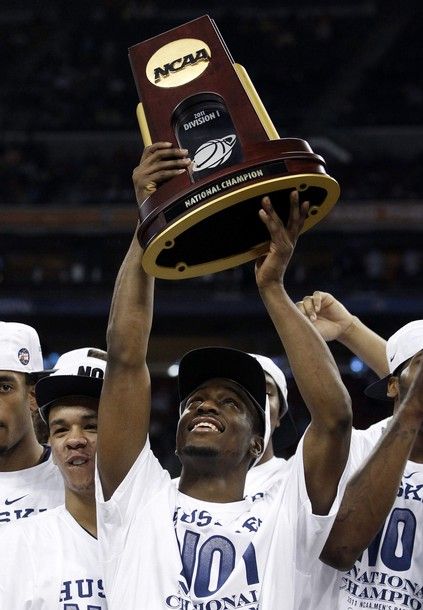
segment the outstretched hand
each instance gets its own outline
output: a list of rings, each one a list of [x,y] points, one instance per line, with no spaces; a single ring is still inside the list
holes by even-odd
[[[257,285],[259,289],[264,288],[273,282],[281,283],[295,247],[298,238],[308,214],[309,202],[300,203],[298,191],[294,191],[290,193],[290,212],[286,227],[273,208],[269,197],[267,196],[262,199],[262,208],[259,212],[260,219],[265,224],[269,231],[270,237],[269,250],[267,254],[257,259],[255,266],[255,272]]]
[[[302,301],[296,303],[298,308],[314,325],[321,335],[326,341],[339,340],[347,333],[354,320],[354,316],[336,299],[329,293],[320,291],[316,291],[311,295],[305,296]]]
[[[187,170],[191,162],[188,156],[188,151],[185,149],[174,148],[172,144],[168,142],[158,142],[144,148],[140,163],[134,170],[132,176],[138,204],[140,204],[149,196],[156,191],[159,185],[180,174]]]

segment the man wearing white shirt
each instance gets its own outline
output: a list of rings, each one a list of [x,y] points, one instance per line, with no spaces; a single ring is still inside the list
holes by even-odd
[[[23,610],[103,610],[107,608],[98,554],[94,478],[97,435],[97,411],[106,363],[105,353],[94,348],[81,348],[64,354],[59,358],[53,374],[40,380],[35,387],[41,415],[48,425],[53,458],[63,478],[65,489],[65,503],[31,519],[20,521],[0,530],[0,545],[3,551],[0,557],[0,608]]]
[[[282,457],[277,457],[274,452],[273,436],[276,432],[280,439],[280,444],[284,446],[293,445],[298,439],[298,433],[293,419],[289,410],[287,385],[284,373],[269,357],[256,354],[250,354],[258,360],[264,370],[266,381],[266,391],[268,398],[271,432],[267,446],[260,460],[254,467],[249,469],[246,479],[245,495],[253,495],[272,485],[285,471],[287,467],[287,460]]]
[[[336,521],[322,553],[322,559],[332,567],[321,563],[316,566],[313,590],[314,600],[313,607],[319,609],[346,610],[357,607],[395,608],[399,610],[423,607],[423,532],[423,430],[421,414],[423,407],[423,384],[417,385],[418,380],[422,378],[423,344],[423,320],[410,321],[390,337],[387,342],[368,329],[330,294],[318,291],[304,299],[299,307],[309,318],[326,340],[337,339],[358,355],[383,378],[368,387],[365,392],[370,398],[392,401],[394,416],[377,423],[366,430],[353,430],[350,454],[350,470],[356,473],[348,484]]]
[[[35,380],[43,368],[42,352],[38,335],[34,328],[25,324],[10,322],[0,322],[0,526],[38,514],[61,504],[64,499],[63,481],[59,471],[52,461],[50,447],[39,443],[33,425],[32,412],[37,408],[34,391]]]
[[[182,468],[178,490],[149,449],[150,381],[146,358],[153,308],[153,279],[143,272],[141,249],[135,236],[116,280],[108,327],[108,363],[99,412],[98,466],[99,476],[97,501],[100,545],[109,609],[145,607],[151,610],[170,608],[212,608],[235,607],[291,610],[294,606],[294,575],[300,570],[305,580],[310,578],[309,566],[319,554],[335,513],[338,485],[348,454],[351,419],[349,399],[328,348],[288,297],[283,286],[283,276],[307,212],[307,205],[300,205],[297,192],[292,194],[289,220],[286,230],[273,210],[269,200],[264,198],[260,215],[271,235],[270,253],[257,262],[256,275],[258,288],[288,355],[297,382],[310,409],[312,421],[292,461],[285,481],[276,484],[260,497],[243,499],[246,472],[261,456],[270,430],[266,412],[266,387],[263,369],[253,356],[225,348],[201,348],[188,353],[181,360],[178,378],[181,406],[176,445]],[[164,142],[146,148],[141,164],[133,173],[139,202],[145,197],[145,184],[155,184],[186,167],[186,153]],[[333,383],[321,386],[319,373],[326,375]]]

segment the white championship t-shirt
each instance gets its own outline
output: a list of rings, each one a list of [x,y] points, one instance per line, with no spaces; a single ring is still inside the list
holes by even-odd
[[[48,459],[34,467],[12,472],[0,472],[0,526],[18,520],[35,515],[58,506],[64,503],[64,488],[63,479],[58,468],[53,464],[51,452]]]
[[[290,461],[274,456],[265,462],[265,463],[255,466],[248,471],[244,491],[245,495],[254,496],[255,493],[264,489],[268,489],[273,485],[278,482],[290,466]]]
[[[283,477],[271,488],[235,503],[218,503],[199,501],[180,492],[154,456],[148,442],[122,483],[109,501],[104,502],[97,474],[97,496],[99,543],[109,610],[135,609],[162,610],[174,609],[193,610],[240,608],[248,610],[291,610],[294,606],[294,577],[298,571],[308,579],[311,567],[319,555],[329,532],[337,509],[336,502],[329,516],[316,516],[312,514],[304,480],[301,442]]]
[[[0,610],[107,610],[98,556],[98,541],[80,526],[62,505],[43,514],[27,520],[22,520],[0,530]]]
[[[314,578],[314,610],[352,610],[356,608],[369,608],[379,610],[416,610],[423,609],[423,464],[408,461],[401,482],[395,502],[380,532],[349,572],[340,572],[320,563],[320,567]],[[356,470],[368,456],[385,430],[390,418],[371,426],[368,430],[354,430],[351,443],[352,469]]]

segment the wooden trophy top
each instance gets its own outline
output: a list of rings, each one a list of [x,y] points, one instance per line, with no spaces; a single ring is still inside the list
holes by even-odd
[[[243,149],[254,143],[266,141],[269,137],[255,109],[250,96],[241,82],[237,68],[213,20],[206,15],[135,45],[129,49],[129,58],[140,100],[142,104],[151,143],[159,140],[174,142],[173,119],[175,109],[186,99],[200,93],[213,93],[221,97],[229,111]]]

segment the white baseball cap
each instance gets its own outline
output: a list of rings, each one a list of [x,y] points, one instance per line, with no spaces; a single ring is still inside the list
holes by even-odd
[[[385,400],[391,400],[387,396],[387,383],[390,377],[396,370],[401,365],[416,354],[423,349],[423,320],[415,320],[402,327],[388,339],[386,346],[386,352],[388,365],[390,374],[367,387],[364,392],[368,397]]]
[[[49,409],[56,400],[69,396],[86,396],[96,398],[100,397],[106,365],[107,353],[96,348],[85,347],[67,352],[60,356],[53,370],[52,374],[41,379],[35,386],[35,393],[40,415],[45,422],[47,422]]]
[[[281,406],[281,420],[279,428],[280,438],[279,445],[283,448],[295,443],[298,439],[298,432],[291,414],[288,407],[288,394],[286,378],[283,372],[270,357],[252,353],[251,355],[260,363],[264,371],[272,377],[281,394],[284,403]]]
[[[43,370],[43,360],[39,336],[33,327],[21,323],[0,321],[0,370],[28,373],[38,372]]]
[[[249,354],[252,356],[260,363],[264,371],[270,375],[274,380],[282,395],[285,401],[282,415],[284,415],[288,408],[287,401],[288,395],[287,384],[285,376],[281,369],[268,357],[266,356],[255,354]]]

